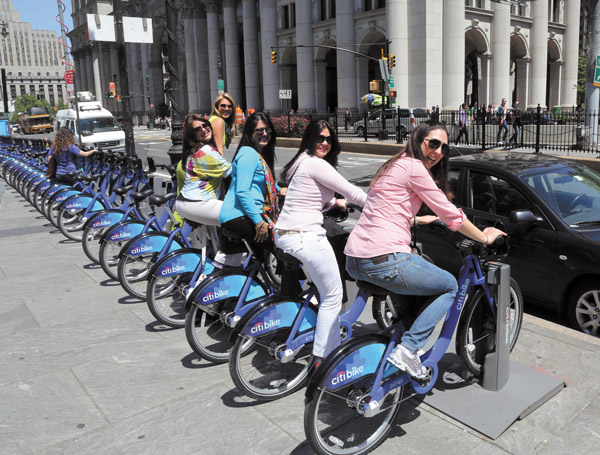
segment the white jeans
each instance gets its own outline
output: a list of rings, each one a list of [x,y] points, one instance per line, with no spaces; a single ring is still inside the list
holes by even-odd
[[[323,229],[315,232],[304,231],[298,234],[291,234],[279,235],[276,230],[275,240],[276,245],[286,253],[290,254],[302,262],[305,270],[316,287],[320,296],[320,301],[313,350],[313,355],[320,357],[325,357],[336,347],[340,344],[340,332],[339,313],[342,305],[343,295],[343,288],[336,257]]]

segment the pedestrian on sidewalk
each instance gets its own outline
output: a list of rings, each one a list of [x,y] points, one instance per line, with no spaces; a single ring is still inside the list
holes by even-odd
[[[509,129],[508,125],[506,121],[506,98],[503,98],[501,104],[498,108],[497,114],[499,121],[497,136],[497,145],[506,144]],[[503,131],[503,139],[500,143],[500,136]]]
[[[467,124],[468,120],[467,115],[467,104],[463,103],[459,111],[459,134],[455,140],[455,144],[457,145],[464,134],[465,140],[467,145],[469,145],[468,133]]]
[[[515,101],[509,114],[511,122],[514,132],[509,141],[509,144],[514,144],[514,146],[518,146],[518,141],[521,123],[520,114],[519,101]]]

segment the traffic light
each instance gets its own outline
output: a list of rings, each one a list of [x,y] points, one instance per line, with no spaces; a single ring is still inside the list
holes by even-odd
[[[271,51],[271,63],[274,64],[277,62],[277,55],[276,51]]]
[[[390,93],[390,97],[392,98],[396,98],[397,96],[397,91],[393,90],[391,90]]]
[[[389,58],[388,63],[390,68],[396,67],[395,66],[395,55],[391,54],[389,54]]]

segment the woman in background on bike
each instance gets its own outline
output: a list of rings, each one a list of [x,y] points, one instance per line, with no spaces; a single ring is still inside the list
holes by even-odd
[[[237,233],[249,242],[259,260],[263,261],[265,257],[263,250],[267,250],[274,254],[273,229],[279,212],[278,197],[277,193],[279,189],[273,177],[273,169],[275,157],[276,132],[270,119],[261,111],[249,116],[244,126],[241,139],[232,162],[232,180],[221,209],[219,220],[223,228]],[[282,274],[282,292],[288,294],[296,294],[301,291],[296,279],[284,270]],[[229,239],[224,234],[221,238],[221,252],[228,254],[245,252],[244,245]]]
[[[235,134],[235,104],[231,95],[227,93],[220,93],[215,99],[209,119],[213,130],[213,134],[218,152],[224,157],[224,149],[229,147],[232,138]]]
[[[287,187],[285,203],[276,224],[275,239],[276,245],[284,251],[300,260],[319,292],[320,301],[313,348],[314,364],[317,368],[323,359],[340,343],[339,326],[339,317],[343,296],[343,288],[335,253],[327,238],[323,223],[323,212],[337,206],[346,211],[346,200],[335,198],[335,191],[345,196],[353,203],[362,206],[367,198],[363,190],[351,184],[335,170],[341,148],[333,129],[325,120],[313,121],[308,125],[302,138],[299,151],[281,172],[281,179]]]
[[[80,150],[75,144],[73,132],[68,127],[61,127],[56,133],[55,138],[49,150],[47,157],[49,165],[49,174],[51,171],[50,167],[54,166],[54,175],[57,182],[62,183],[73,184],[75,180],[66,174],[78,171],[73,158],[78,156],[87,157],[96,152],[96,150],[84,151]],[[52,157],[54,164],[49,163]],[[47,175],[47,177],[52,177],[52,175]]]
[[[437,324],[451,306],[457,291],[457,282],[453,275],[430,263],[417,254],[411,254],[411,225],[427,224],[435,220],[435,216],[416,217],[423,202],[453,230],[482,243],[490,244],[505,233],[493,227],[488,227],[481,231],[468,220],[462,211],[450,202],[452,195],[448,184],[449,160],[448,132],[442,123],[430,120],[420,124],[411,135],[405,150],[384,163],[373,178],[362,215],[349,237],[345,251],[347,258],[347,269],[352,277],[377,285],[397,294],[428,296],[438,296],[418,316],[410,328],[403,335],[400,343],[386,360],[417,378],[423,378],[426,373],[419,359],[419,349],[423,347]]]

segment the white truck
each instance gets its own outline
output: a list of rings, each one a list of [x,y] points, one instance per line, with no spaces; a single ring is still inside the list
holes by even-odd
[[[79,122],[80,130],[77,126],[77,111],[74,109],[67,109],[58,111],[55,118],[54,127],[54,132],[64,126],[72,130],[74,134],[76,143],[80,146],[111,151],[125,151],[125,134],[114,117],[111,112],[103,108],[101,102],[97,101],[85,101],[83,102],[78,102],[76,106],[79,110]]]

